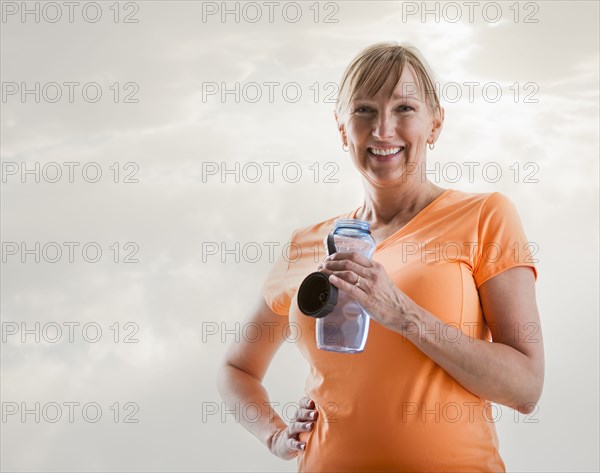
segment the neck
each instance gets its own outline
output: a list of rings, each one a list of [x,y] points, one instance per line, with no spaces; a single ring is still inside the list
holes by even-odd
[[[369,222],[373,228],[390,224],[406,222],[428,205],[445,190],[435,185],[429,181],[421,182],[420,179],[410,180],[396,187],[375,187],[365,184],[365,199],[363,204],[356,213],[356,218]]]

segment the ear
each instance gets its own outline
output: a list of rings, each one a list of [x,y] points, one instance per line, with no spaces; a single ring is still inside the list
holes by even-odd
[[[334,115],[336,123],[336,125],[341,136],[343,145],[347,145],[347,137],[346,133],[345,124],[343,123],[339,124],[339,118],[337,114],[334,109]]]
[[[440,134],[443,127],[444,118],[445,116],[445,112],[444,108],[440,106],[439,111],[433,114],[432,128],[429,142],[434,143],[436,142]]]

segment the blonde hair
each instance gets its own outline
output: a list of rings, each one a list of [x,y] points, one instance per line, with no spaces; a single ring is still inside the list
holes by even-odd
[[[352,61],[343,73],[335,109],[338,119],[338,125],[345,121],[351,101],[359,94],[368,97],[375,96],[391,75],[397,85],[406,65],[411,67],[416,78],[419,90],[424,93],[425,99],[431,110],[435,113],[439,112],[441,107],[435,85],[435,75],[427,62],[417,48],[406,43],[401,45],[395,42],[381,42],[370,46],[361,51]]]

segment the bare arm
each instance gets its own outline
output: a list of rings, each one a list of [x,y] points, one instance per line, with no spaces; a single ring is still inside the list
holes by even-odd
[[[541,395],[544,378],[544,349],[539,316],[535,296],[534,278],[531,269],[526,267],[514,267],[495,276],[480,286],[479,291],[483,313],[492,333],[493,343],[474,339],[451,325],[443,327],[442,321],[422,308],[409,312],[408,318],[414,325],[405,334],[417,347],[431,358],[467,389],[483,398],[512,407],[525,414],[533,411]],[[435,337],[443,332],[445,337]]]
[[[275,354],[282,344],[284,340],[282,336],[281,324],[287,322],[286,317],[273,313],[261,296],[244,323],[248,324],[253,323],[260,327],[260,335],[249,340],[242,339],[239,343],[234,343],[229,346],[219,370],[218,381],[218,389],[228,408],[233,410],[237,406],[236,413],[236,421],[258,438],[264,445],[271,449],[271,441],[273,436],[287,425],[271,407],[269,403],[269,396],[262,383],[264,377]],[[252,414],[252,422],[248,421],[244,415],[237,415],[245,411],[244,406],[250,403],[254,407],[259,405],[261,410],[260,415]]]

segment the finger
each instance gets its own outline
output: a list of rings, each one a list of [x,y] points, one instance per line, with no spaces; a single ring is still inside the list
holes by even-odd
[[[355,251],[340,251],[326,257],[324,262],[333,261],[344,260],[348,259],[357,263],[361,265],[367,267],[371,265],[371,260],[362,254]]]
[[[289,438],[287,442],[287,446],[290,450],[297,451],[304,451],[305,447],[305,443],[301,442],[297,440]]]
[[[356,284],[360,275],[362,285],[363,281],[369,280],[371,278],[372,270],[364,267],[350,260],[342,260],[338,261],[325,263],[325,267],[318,270],[328,277],[332,274],[334,274],[338,277],[346,281],[352,285]]]
[[[357,286],[365,292],[368,286],[367,282],[371,276],[370,270],[367,270],[348,260],[333,262],[327,264],[330,269],[325,269],[319,270],[329,278],[333,275],[354,287],[360,280],[360,284]],[[338,268],[333,266],[341,266]]]
[[[352,271],[356,273],[361,275],[366,274],[367,268],[359,263],[349,259],[342,259],[344,260],[326,261],[321,265],[322,269],[333,271],[338,271],[345,270]]]
[[[287,433],[288,431],[288,437],[294,439],[299,440],[299,434],[305,432],[311,432],[314,427],[314,422],[293,422],[288,425]]]
[[[333,275],[342,280],[346,282],[352,286],[355,286],[358,281],[359,275],[352,271],[335,271],[337,272],[332,272],[327,276]],[[364,286],[367,279],[360,275],[360,287]]]
[[[336,287],[340,290],[349,293],[353,297],[359,302],[364,302],[363,298],[366,294],[363,286],[365,281],[362,277],[360,281],[360,286],[356,286],[355,284],[352,284],[341,278],[336,276],[335,274],[331,274],[329,277],[330,282]]]
[[[325,270],[321,271],[328,277],[333,274],[337,277],[347,282],[351,285],[355,285],[360,280],[360,287],[367,282],[370,278],[370,272],[364,270],[356,269],[347,269],[341,268],[339,269]]]
[[[296,418],[297,421],[308,421],[315,420],[317,417],[318,413],[316,410],[308,409],[299,409],[301,410],[297,411]]]
[[[292,423],[294,424],[293,430],[298,432],[298,434],[302,432],[307,432],[312,430],[314,426],[314,422],[296,422]]]
[[[313,400],[306,396],[301,398],[299,403],[301,407],[308,408],[314,408],[315,404]]]

